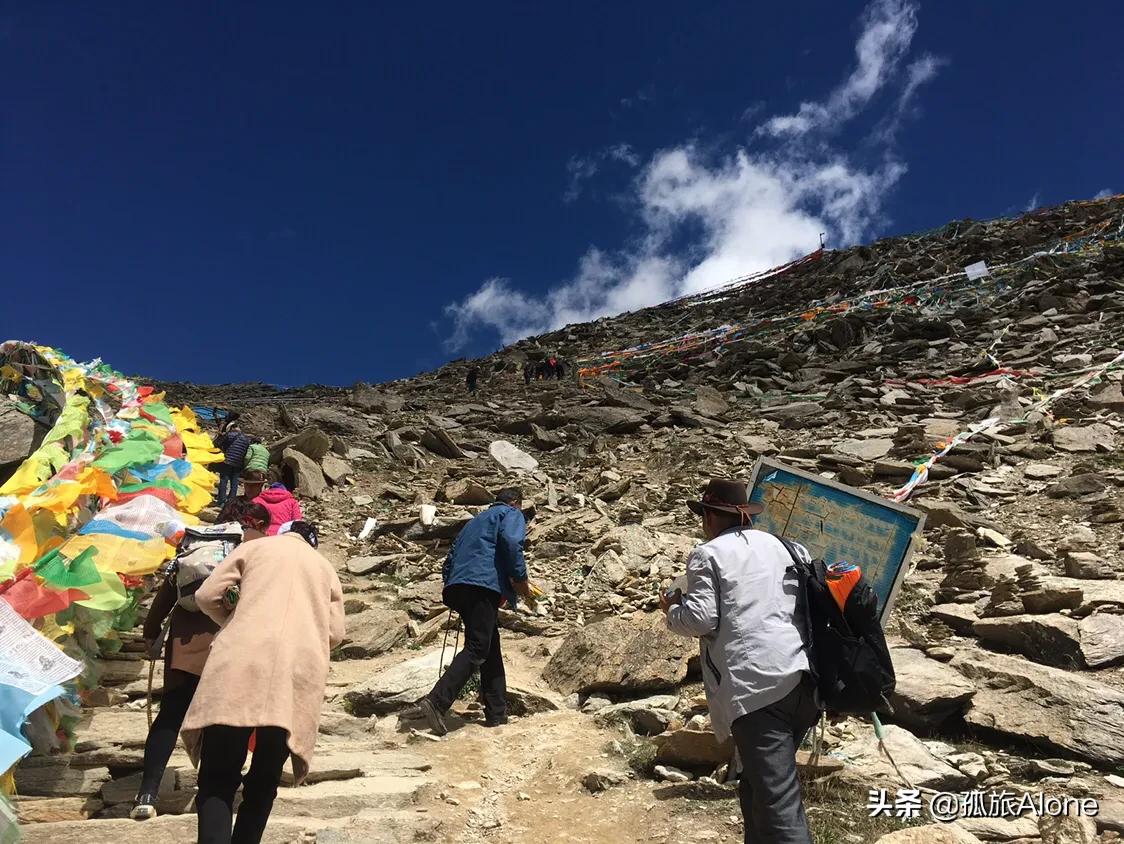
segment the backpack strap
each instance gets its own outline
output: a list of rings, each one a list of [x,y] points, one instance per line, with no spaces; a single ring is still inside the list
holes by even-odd
[[[819,673],[816,667],[816,656],[814,642],[814,630],[812,618],[812,610],[809,598],[808,580],[816,575],[816,562],[822,566],[822,561],[805,561],[798,551],[795,543],[783,537],[777,537],[788,552],[794,565],[788,567],[787,571],[794,573],[797,579],[796,613],[803,635],[810,673],[818,687]]]

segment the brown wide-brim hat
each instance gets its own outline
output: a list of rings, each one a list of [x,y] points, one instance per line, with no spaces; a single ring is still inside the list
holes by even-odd
[[[692,512],[702,516],[706,509],[737,515],[756,515],[764,511],[764,505],[749,502],[747,484],[741,481],[712,479],[708,483],[700,501],[689,501],[687,505]]]

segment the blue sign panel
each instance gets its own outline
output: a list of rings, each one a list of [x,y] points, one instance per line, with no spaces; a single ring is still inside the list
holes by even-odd
[[[750,486],[750,501],[764,505],[766,511],[754,517],[754,527],[800,543],[816,558],[821,558],[828,563],[847,562],[858,565],[878,595],[883,621],[892,606],[912,552],[914,537],[919,534],[925,516],[915,510],[827,479],[763,458],[756,464]]]

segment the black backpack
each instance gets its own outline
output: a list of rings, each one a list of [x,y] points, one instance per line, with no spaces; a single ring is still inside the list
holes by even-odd
[[[781,538],[792,559],[799,584],[797,600],[798,614],[802,617],[811,671],[817,686],[821,706],[830,713],[864,715],[893,712],[888,699],[895,687],[896,677],[879,618],[877,593],[862,576],[852,589],[841,611],[829,588],[826,563],[820,559],[805,562],[790,542]]]

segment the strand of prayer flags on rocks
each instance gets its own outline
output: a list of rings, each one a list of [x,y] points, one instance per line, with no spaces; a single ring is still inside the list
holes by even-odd
[[[82,673],[82,663],[63,653],[63,649],[82,656],[81,643],[114,638],[116,624],[125,621],[144,576],[153,574],[172,556],[186,526],[199,521],[195,514],[209,503],[218,478],[206,467],[223,459],[188,408],[170,408],[153,388],[134,383],[100,361],[79,364],[57,349],[16,341],[0,344],[0,394],[33,419],[51,428],[40,444],[0,487],[0,773],[7,770],[31,749],[20,729],[30,715],[45,704],[76,693],[63,686]],[[21,663],[19,654],[34,653],[35,659]],[[60,664],[66,676],[56,676]]]
[[[1119,238],[1124,231],[1124,224],[1111,231],[1109,220],[1084,232],[1064,238],[1050,250],[1040,250],[1009,263],[990,266],[983,262],[985,271],[969,273],[967,268],[940,276],[842,298],[822,299],[799,311],[746,323],[734,323],[703,331],[688,332],[674,337],[644,343],[577,360],[580,378],[593,378],[623,369],[631,363],[648,358],[683,354],[703,348],[717,348],[744,338],[764,339],[774,332],[848,312],[922,307],[938,303],[949,296],[967,289],[1001,284],[1023,264],[1044,255],[1080,252]],[[822,252],[818,251],[788,264],[733,281],[714,290],[674,300],[664,304],[687,304],[728,293],[742,286],[783,274],[814,259],[822,258]],[[1002,338],[1002,334],[980,355],[998,365],[990,353]]]
[[[893,492],[890,498],[899,503],[908,499],[916,487],[926,482],[931,467],[950,452],[957,446],[980,434],[993,431],[1007,425],[997,418],[991,418],[974,424],[967,430],[959,433],[949,440],[938,445],[938,450],[916,466],[912,476],[904,485]],[[1056,390],[1033,404],[1024,416],[1045,410],[1060,398],[1094,382],[1110,371],[1124,364],[1124,351],[1111,360],[1089,370],[1068,386]]]

